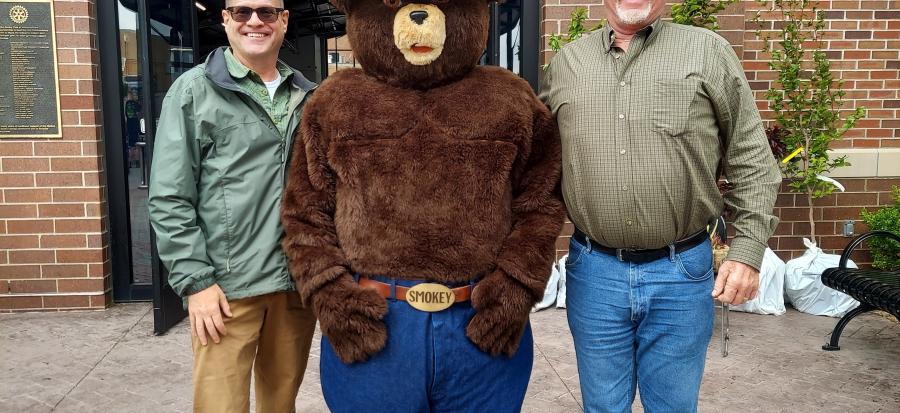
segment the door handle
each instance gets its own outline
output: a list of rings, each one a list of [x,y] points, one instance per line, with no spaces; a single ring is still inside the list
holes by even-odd
[[[141,189],[148,189],[149,187],[147,183],[148,173],[146,158],[146,153],[147,143],[143,140],[135,143],[135,145],[140,149],[140,156],[139,161],[141,172],[141,181],[137,188]],[[143,125],[143,119],[142,122]]]

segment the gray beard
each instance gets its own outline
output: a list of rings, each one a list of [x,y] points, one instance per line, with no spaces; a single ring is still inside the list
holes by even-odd
[[[649,17],[652,7],[652,3],[648,3],[644,9],[622,9],[617,3],[616,10],[619,18],[625,25],[636,25],[646,21]]]

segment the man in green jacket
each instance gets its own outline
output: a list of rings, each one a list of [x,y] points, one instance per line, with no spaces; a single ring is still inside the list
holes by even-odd
[[[149,204],[151,223],[156,233],[159,255],[169,272],[169,283],[178,294],[185,297],[191,324],[194,359],[194,411],[227,412],[249,410],[250,372],[255,363],[257,412],[292,412],[305,369],[316,320],[310,309],[302,307],[280,245],[283,234],[279,214],[286,164],[303,102],[315,85],[277,58],[287,28],[288,16],[282,0],[228,0],[222,15],[230,46],[217,49],[201,64],[177,78],[164,100],[155,142]]]

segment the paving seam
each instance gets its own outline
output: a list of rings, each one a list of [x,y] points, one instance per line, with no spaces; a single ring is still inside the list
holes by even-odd
[[[127,330],[125,330],[109,349],[70,389],[54,404],[50,411],[54,412],[59,405],[74,389],[78,387],[83,380],[93,372],[96,368],[116,347],[147,315],[153,310],[152,306],[146,310],[144,314],[139,317]]]
[[[563,380],[554,366],[552,362],[548,359],[538,343],[534,343],[534,347],[537,349],[541,356],[547,363],[556,375],[567,391],[579,407],[583,413],[584,409],[581,403],[569,387],[567,383]]]

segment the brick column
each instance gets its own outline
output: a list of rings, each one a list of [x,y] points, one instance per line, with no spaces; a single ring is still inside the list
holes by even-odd
[[[95,9],[93,0],[54,1],[63,139],[32,139],[0,140],[0,311],[78,309],[103,308],[111,303],[111,295],[106,216],[103,149],[99,89],[99,76]]]

